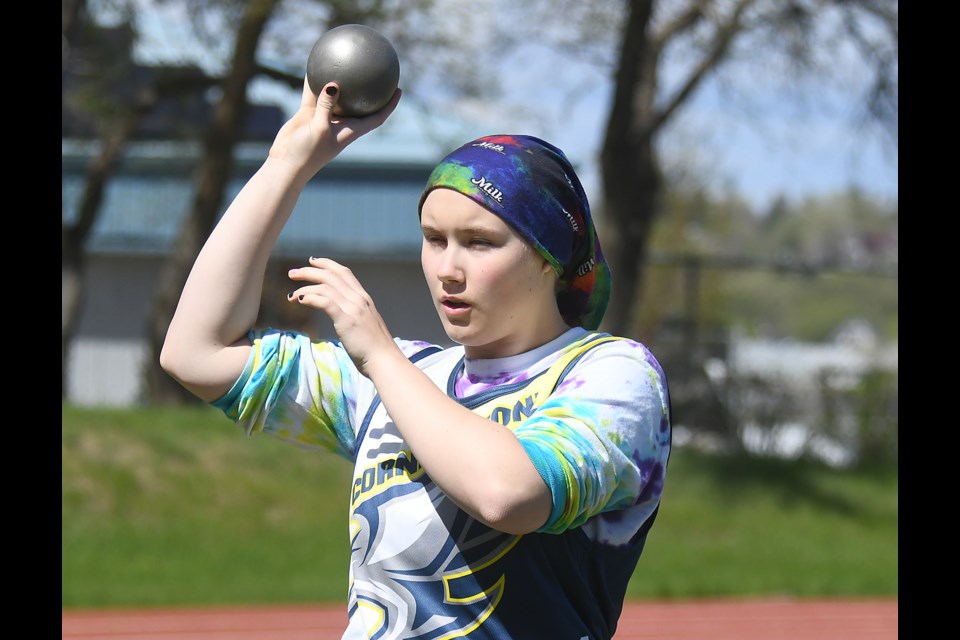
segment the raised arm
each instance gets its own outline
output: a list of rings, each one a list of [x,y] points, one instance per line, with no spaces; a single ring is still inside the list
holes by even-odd
[[[280,130],[263,165],[249,180],[228,208],[204,245],[189,275],[159,357],[162,368],[190,391],[207,402],[215,400],[228,391],[243,371],[251,347],[246,337],[257,319],[267,262],[279,235],[307,182],[350,143],[381,125],[395,109],[400,97],[399,89],[389,104],[375,114],[362,118],[343,118],[331,114],[339,95],[336,83],[327,84],[319,97],[313,94],[305,79],[301,103],[297,112]]]

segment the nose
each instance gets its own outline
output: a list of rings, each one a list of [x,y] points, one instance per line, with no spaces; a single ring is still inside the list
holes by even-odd
[[[444,248],[439,257],[438,255],[437,277],[441,282],[448,283],[459,283],[463,281],[463,271],[460,259],[460,253],[455,246],[451,244]]]

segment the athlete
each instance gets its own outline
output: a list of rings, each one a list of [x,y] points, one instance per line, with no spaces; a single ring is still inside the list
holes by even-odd
[[[671,443],[670,404],[666,377],[654,356],[641,343],[597,331],[609,296],[610,278],[582,186],[563,152],[544,140],[526,135],[487,136],[467,143],[441,160],[428,179],[419,207],[423,273],[444,329],[456,346],[447,348],[392,336],[363,286],[345,265],[317,257],[290,271],[289,303],[316,309],[331,317],[338,341],[319,341],[301,333],[255,327],[268,257],[306,182],[353,141],[382,124],[398,105],[400,90],[381,112],[359,119],[332,116],[340,88],[330,82],[317,97],[305,82],[300,109],[280,130],[265,161],[233,201],[203,247],[185,285],[160,357],[163,368],[194,394],[222,410],[248,434],[264,434],[342,455],[354,464],[349,517],[351,555],[348,594],[349,621],[342,638],[609,639],[614,635],[626,589],[659,508]]]

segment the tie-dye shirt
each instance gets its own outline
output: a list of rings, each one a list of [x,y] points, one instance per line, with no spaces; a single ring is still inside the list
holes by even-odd
[[[537,532],[519,536],[492,530],[460,510],[429,478],[386,413],[370,380],[360,374],[344,349],[336,342],[313,342],[303,334],[263,330],[250,333],[254,348],[243,374],[228,394],[214,403],[249,434],[265,433],[302,446],[332,451],[354,462],[349,521],[351,556],[348,602],[350,621],[343,638],[611,638],[614,632],[626,589],[659,508],[671,442],[670,407],[666,379],[655,357],[638,342],[573,328],[555,340],[527,353],[494,360],[466,360],[461,346],[445,349],[422,342],[395,340],[403,352],[441,388],[466,407],[513,430],[551,491],[553,502],[550,517]]]

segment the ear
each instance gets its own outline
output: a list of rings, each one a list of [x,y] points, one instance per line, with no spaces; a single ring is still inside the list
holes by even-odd
[[[540,254],[531,248],[534,252],[539,258],[541,262],[541,272],[545,275],[549,273],[553,273],[555,275],[559,278],[559,276],[556,271],[546,257]]]
[[[550,282],[552,286],[551,287],[555,297],[564,287],[563,282],[551,265],[546,259],[544,259],[541,268],[541,277],[545,279],[546,282]]]

